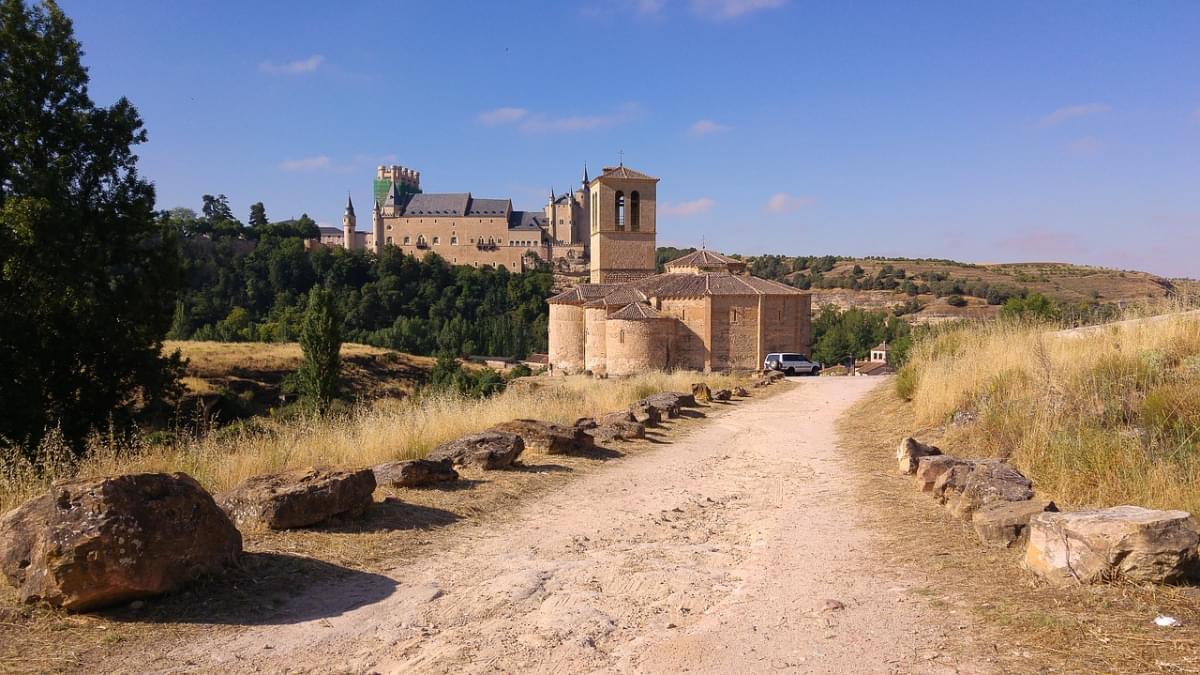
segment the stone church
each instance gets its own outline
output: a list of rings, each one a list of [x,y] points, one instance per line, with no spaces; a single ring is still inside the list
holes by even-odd
[[[683,369],[704,371],[761,369],[766,354],[773,352],[809,352],[811,324],[809,294],[784,284],[751,276],[742,261],[703,249],[666,263],[664,273],[656,273],[655,207],[657,179],[622,166],[607,168],[587,185],[590,232],[590,282],[549,298],[549,359],[552,369],[568,373],[588,371],[598,375],[621,376],[652,370]]]

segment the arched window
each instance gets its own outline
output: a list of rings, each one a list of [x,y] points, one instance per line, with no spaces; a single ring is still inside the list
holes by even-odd
[[[640,227],[640,196],[638,191],[633,191],[631,194],[630,213],[630,231],[639,231]]]
[[[616,226],[616,230],[624,230],[626,221],[625,204],[625,199],[623,191],[617,191],[615,194],[615,204]]]

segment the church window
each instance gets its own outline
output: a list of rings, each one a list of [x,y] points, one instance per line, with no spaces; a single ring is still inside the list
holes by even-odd
[[[630,207],[631,211],[630,216],[630,231],[639,231],[640,227],[640,196],[638,191],[633,191],[631,194],[631,200]]]
[[[625,334],[624,336],[624,331],[623,329],[619,331],[619,343],[624,344],[625,340],[624,341]]]
[[[623,230],[625,226],[625,220],[626,216],[625,211],[625,199],[623,191],[617,191],[615,195],[615,204],[616,226],[616,230]]]
[[[729,320],[731,324],[736,324],[740,323],[742,311],[736,308],[732,308],[734,309],[730,309]]]

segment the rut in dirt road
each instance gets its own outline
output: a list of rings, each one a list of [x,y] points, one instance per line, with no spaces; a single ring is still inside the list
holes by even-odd
[[[447,549],[389,571],[397,587],[381,600],[374,589],[343,582],[307,590],[292,603],[299,617],[316,606],[360,596],[371,602],[333,617],[278,626],[248,628],[186,647],[148,666],[168,670],[186,663],[189,670],[342,670],[354,672],[617,671],[720,671],[887,672],[932,669],[928,654],[939,649],[948,634],[940,614],[910,592],[914,583],[889,567],[857,515],[852,477],[836,446],[834,424],[839,414],[879,382],[872,378],[819,378],[806,380],[773,397],[751,401],[659,449],[622,460],[521,506],[516,516],[498,525],[466,527]]]

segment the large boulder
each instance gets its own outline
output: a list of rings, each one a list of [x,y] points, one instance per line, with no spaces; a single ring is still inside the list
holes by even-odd
[[[940,475],[934,483],[932,489],[932,493],[939,503],[945,505],[963,492],[977,462],[972,460],[960,460]]]
[[[602,425],[588,431],[597,442],[606,443],[617,441],[645,438],[645,429],[643,425],[637,422],[621,421],[610,424]]]
[[[524,449],[524,442],[520,436],[508,432],[486,431],[481,433],[472,434],[437,446],[427,455],[427,459],[438,461],[449,460],[454,466],[474,466],[487,471],[511,467]]]
[[[712,400],[712,394],[710,389],[706,383],[695,383],[691,385],[691,393],[695,401],[700,401],[707,402]]]
[[[598,424],[594,418],[590,417],[582,417],[576,419],[572,426],[573,429],[584,430],[595,428]]]
[[[623,410],[608,413],[601,415],[597,418],[597,426],[601,426],[613,424],[621,422],[632,422],[636,421],[634,413],[630,410]]]
[[[220,505],[239,526],[262,526],[272,529],[289,529],[315,525],[335,516],[354,517],[361,516],[373,502],[373,493],[377,485],[375,475],[371,469],[340,471],[308,468],[252,477],[217,498]]]
[[[910,436],[901,441],[897,453],[898,466],[900,473],[907,475],[914,475],[917,471],[919,460],[923,457],[938,456],[943,454],[941,450],[935,446],[922,443]]]
[[[1045,512],[1058,512],[1057,508],[1053,502],[1037,500],[1005,501],[992,503],[974,511],[972,515],[972,524],[977,535],[984,544],[999,548],[1008,548],[1026,539],[1028,531],[1028,523],[1033,516]]]
[[[583,429],[575,428],[544,421],[529,419],[519,419],[497,425],[490,430],[511,433],[520,437],[524,443],[525,450],[550,455],[579,453],[594,449],[593,439]],[[626,417],[630,416],[626,410]]]
[[[1012,465],[1007,462],[999,460],[989,460],[975,464],[968,475],[961,491],[946,502],[947,508],[954,516],[969,521],[973,512],[983,506],[998,502],[1017,502],[1031,500],[1034,495],[1031,481]]]
[[[672,399],[655,398],[649,397],[638,402],[634,405],[641,405],[656,410],[661,420],[662,418],[670,419],[677,418],[680,412],[680,406]]]
[[[919,458],[915,474],[916,482],[919,490],[928,493],[932,493],[937,482],[942,476],[956,466],[968,464],[968,461],[947,455],[932,455]]]
[[[656,426],[661,422],[662,414],[659,409],[650,405],[640,402],[636,402],[629,408],[634,421],[642,424],[646,427],[651,427]]]
[[[216,572],[236,561],[242,550],[242,536],[205,490],[186,474],[143,473],[92,479],[79,479],[55,483],[46,494],[32,500],[0,517],[0,572],[26,602],[42,601],[73,611],[90,610],[171,591],[202,575]]]
[[[712,393],[712,399],[716,401],[730,401],[732,397],[732,390],[723,388],[722,389],[718,389]]]
[[[372,470],[374,474],[377,485],[385,485],[394,487],[415,488],[424,487],[443,482],[450,482],[458,480],[459,475],[448,460],[434,461],[426,459],[389,462],[375,466]]]
[[[749,391],[742,386],[736,386],[733,390],[733,394],[739,397],[746,397],[750,396]]]
[[[1054,585],[1123,580],[1135,582],[1167,583],[1179,581],[1197,572],[1200,535],[1195,520],[1185,511],[1148,509],[1135,506],[1119,506],[1106,509],[1065,513],[1043,513],[1031,517],[1024,566]]]

